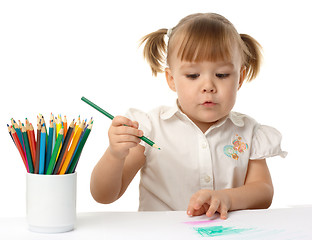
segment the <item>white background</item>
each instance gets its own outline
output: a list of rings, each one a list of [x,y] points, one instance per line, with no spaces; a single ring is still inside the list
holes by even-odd
[[[8,133],[6,125],[12,119],[24,121],[26,116],[35,126],[37,114],[42,113],[48,120],[50,113],[67,115],[69,121],[79,115],[83,118],[95,117],[94,127],[85,146],[77,169],[78,175],[77,212],[104,211],[136,211],[138,206],[138,177],[136,177],[123,197],[113,204],[103,205],[96,203],[91,196],[89,189],[89,182],[92,169],[104,152],[108,144],[107,131],[111,121],[80,100],[81,96],[87,97],[114,115],[122,115],[130,106],[146,111],[161,105],[173,105],[176,95],[167,88],[164,75],[160,74],[157,78],[152,77],[149,67],[142,58],[142,48],[138,48],[140,38],[146,34],[161,28],[169,28],[175,26],[181,18],[189,14],[199,12],[217,12],[228,18],[236,27],[239,33],[246,33],[257,39],[264,48],[264,62],[260,75],[254,82],[244,85],[238,94],[238,99],[234,110],[248,114],[263,124],[274,126],[283,134],[282,148],[290,153],[286,159],[278,157],[267,160],[275,186],[275,195],[272,207],[282,207],[312,203],[311,185],[311,123],[310,113],[312,100],[311,87],[311,64],[312,46],[310,5],[308,1],[224,1],[220,0],[164,1],[64,1],[8,1],[0,0],[0,102],[1,106],[0,121],[0,216],[25,216],[25,169],[19,154]]]

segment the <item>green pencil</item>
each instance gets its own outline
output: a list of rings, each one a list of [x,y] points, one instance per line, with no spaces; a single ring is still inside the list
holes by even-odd
[[[61,145],[64,132],[64,129],[63,126],[59,132],[54,148],[52,153],[51,158],[49,162],[48,168],[46,172],[47,175],[51,175],[53,172],[54,167],[56,162],[57,155]]]
[[[29,170],[30,173],[34,173],[33,163],[32,160],[30,148],[27,134],[26,129],[26,128],[23,124],[22,129],[22,134],[24,142],[25,149],[26,153],[27,159]]]
[[[112,120],[113,120],[114,116],[104,110],[100,107],[84,97],[82,97],[81,100],[88,104],[106,116]],[[140,137],[139,138],[151,146],[155,148],[160,150],[160,148],[152,141],[144,136]]]

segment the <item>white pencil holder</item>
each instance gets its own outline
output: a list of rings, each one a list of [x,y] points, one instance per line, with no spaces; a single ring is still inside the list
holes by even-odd
[[[72,174],[56,175],[44,175],[27,173],[26,178],[26,212],[28,225],[30,230],[35,232],[50,233],[57,233],[70,231],[74,229],[76,218],[76,198],[77,178],[77,174],[76,172]]]

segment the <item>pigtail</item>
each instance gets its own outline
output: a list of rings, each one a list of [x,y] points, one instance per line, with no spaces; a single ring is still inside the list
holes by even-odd
[[[241,39],[242,39],[246,46],[249,52],[245,52],[245,59],[246,73],[246,77],[247,81],[252,81],[258,74],[260,70],[260,66],[262,61],[262,55],[261,50],[262,52],[262,47],[255,39],[250,36],[246,34],[240,34]]]
[[[166,60],[167,46],[165,42],[164,37],[167,33],[168,29],[158,29],[160,30],[151,33],[145,36],[141,39],[140,45],[145,44],[143,51],[143,55],[146,60],[150,66],[153,74],[155,76],[157,76],[157,73],[160,73],[164,71],[164,65],[166,64]]]

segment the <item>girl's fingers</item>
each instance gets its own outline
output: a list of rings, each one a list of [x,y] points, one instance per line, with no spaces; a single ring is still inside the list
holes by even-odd
[[[207,212],[206,211],[206,215],[209,217],[212,217],[214,214],[218,209],[220,205],[220,200],[218,199],[213,199],[210,204],[210,206]]]
[[[127,134],[125,135],[118,135],[116,138],[116,142],[118,143],[122,143],[133,142],[133,143],[137,144],[142,140],[136,136],[132,135],[127,135]]]
[[[201,208],[205,203],[208,203],[209,205],[211,198],[211,194],[208,192],[203,193],[205,194],[199,194],[195,201],[194,202],[194,208],[197,210]]]
[[[228,215],[228,209],[223,205],[221,205],[220,212],[220,218],[224,220],[227,219]]]
[[[123,116],[116,116],[112,121],[112,125],[115,126],[120,126],[124,125],[135,128],[138,128],[138,123],[136,121],[132,121],[129,119]]]
[[[143,135],[143,131],[138,129],[138,122],[134,121],[132,121],[129,119],[125,117],[121,116],[118,116],[114,118],[112,122],[112,133],[116,134],[117,135],[132,135],[138,137],[142,137]]]
[[[200,191],[196,193],[191,197],[189,205],[187,210],[187,214],[191,216],[199,215],[203,214],[207,211],[208,207],[208,204],[210,200],[211,196],[209,193],[209,192]]]

